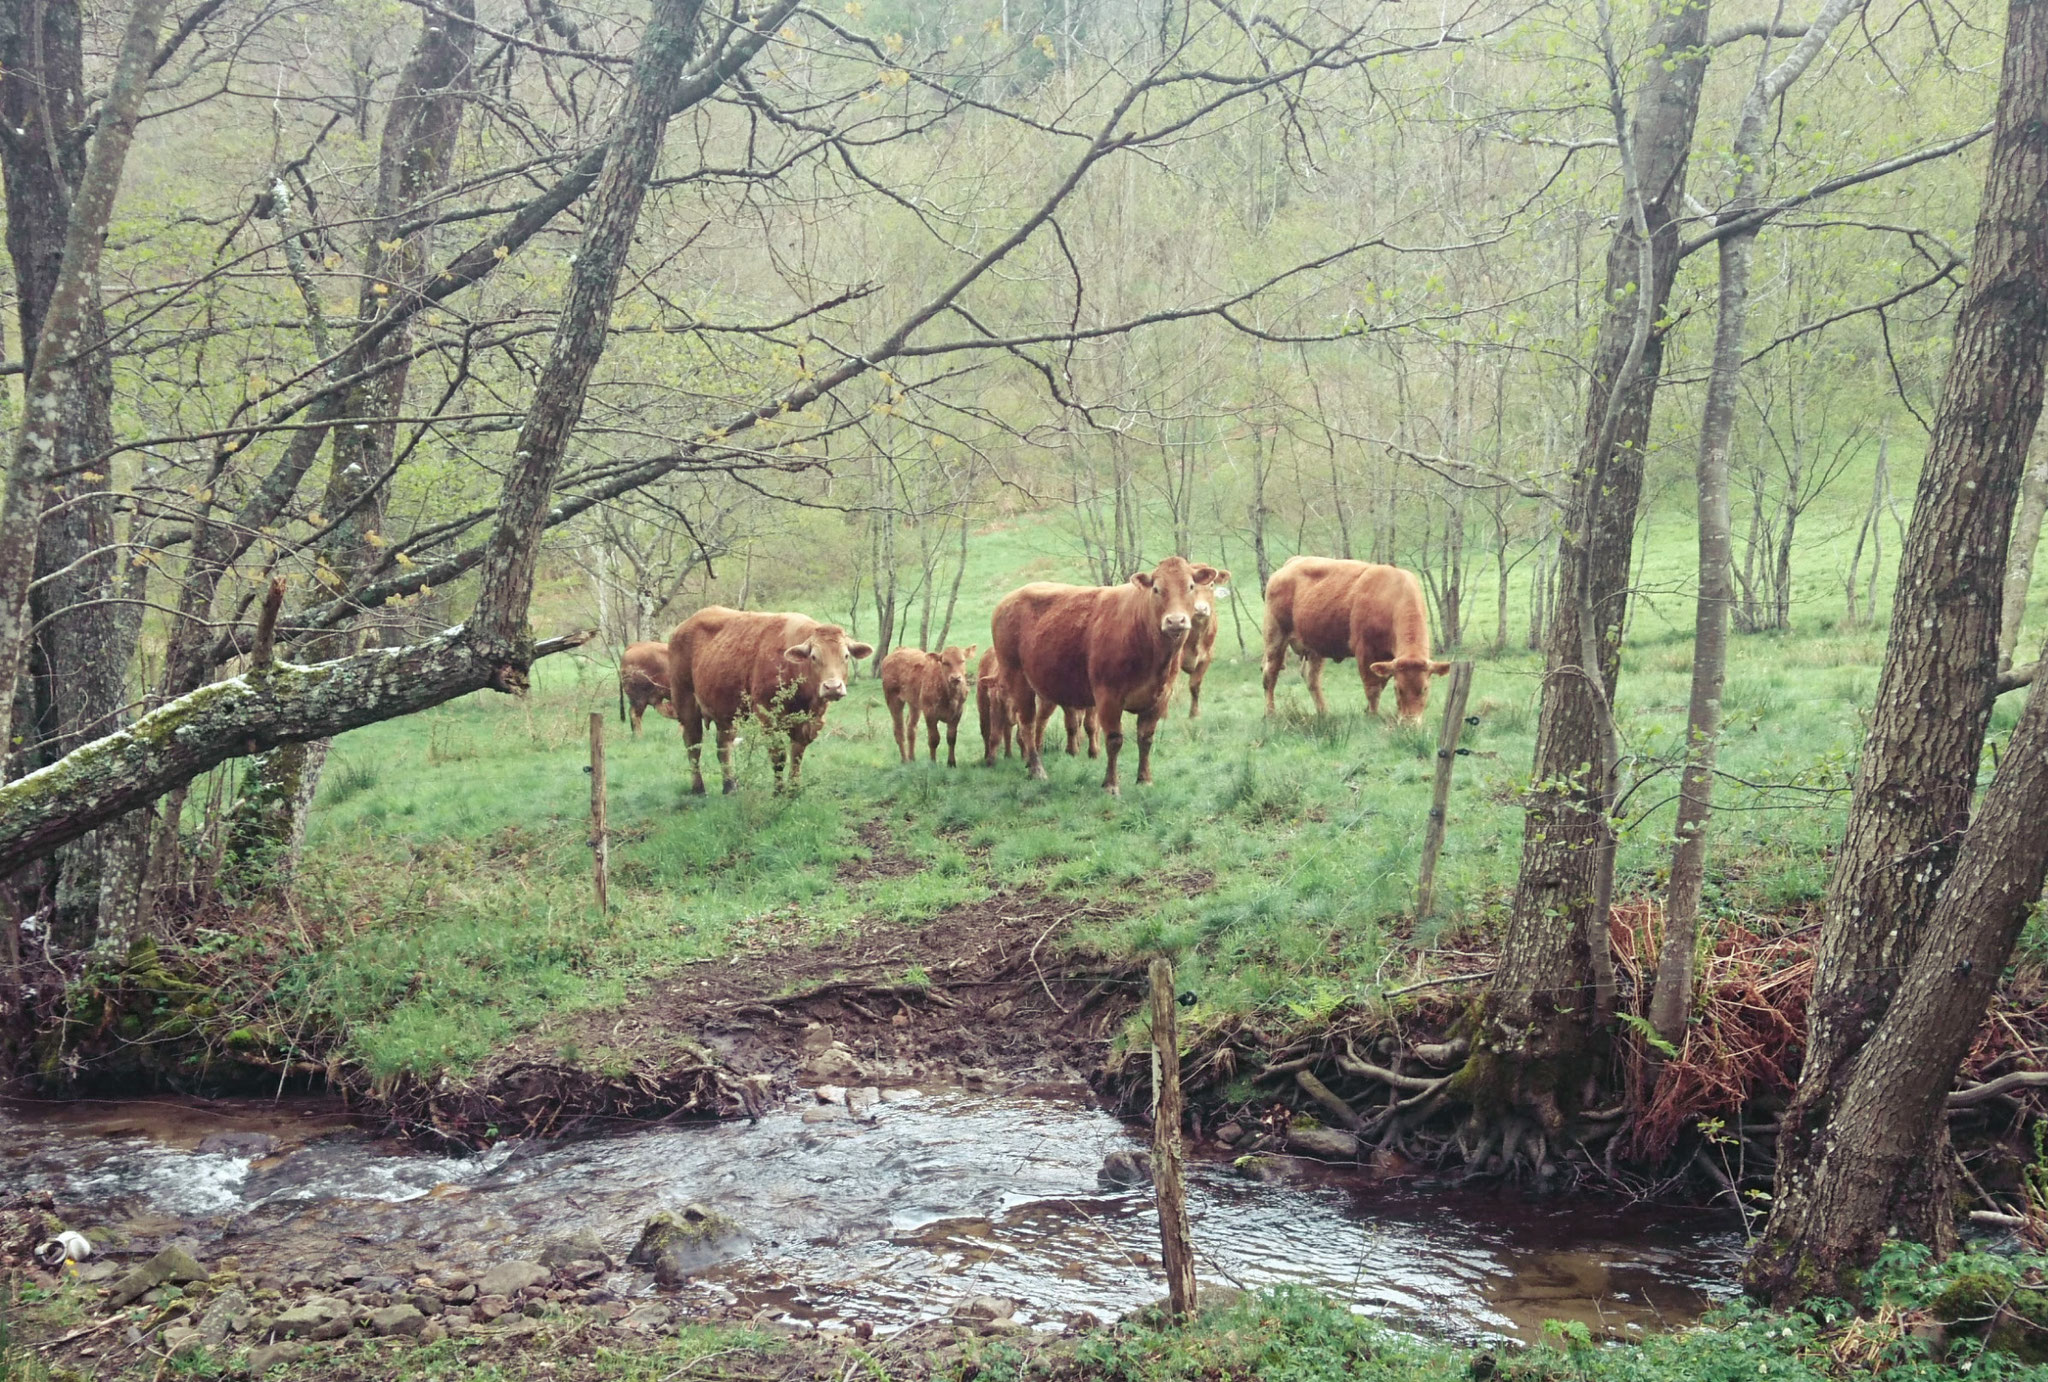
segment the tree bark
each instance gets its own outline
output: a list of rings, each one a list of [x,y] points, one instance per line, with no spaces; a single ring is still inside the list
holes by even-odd
[[[2044,519],[2048,517],[2048,448],[2037,444],[2022,479],[2019,508],[2013,533],[2003,594],[1999,641],[1999,669],[2010,669],[2024,617],[2034,559],[2040,542]]]
[[[6,476],[0,511],[0,744],[10,743],[15,733],[13,692],[28,661],[32,621],[30,597],[44,512],[68,452],[80,443],[67,436],[67,425],[91,411],[96,372],[105,372],[104,323],[100,310],[99,264],[127,156],[146,91],[150,65],[157,53],[157,32],[168,0],[137,0],[131,9],[112,79],[73,190],[58,186],[65,180],[60,166],[41,191],[61,193],[62,247],[49,285],[37,336],[23,345],[34,363],[28,368],[22,427]],[[55,147],[62,136],[52,127],[55,112],[46,110],[38,132]],[[30,258],[49,253],[46,244],[31,244]],[[55,226],[30,227],[27,233],[48,233]],[[8,157],[11,194],[16,159]],[[10,241],[18,229],[10,222]]]
[[[334,594],[367,582],[381,559],[374,538],[381,534],[401,411],[409,381],[410,311],[425,287],[430,229],[404,234],[401,226],[445,183],[470,93],[474,43],[473,0],[454,0],[426,19],[393,97],[381,140],[375,211],[365,230],[357,335],[367,335],[387,313],[403,312],[406,324],[381,336],[355,367],[381,366],[381,373],[349,390],[342,410],[357,423],[331,433],[330,469],[320,511],[332,526],[320,547],[327,569],[335,573]],[[250,861],[268,878],[286,877],[295,867],[306,818],[328,752],[325,743],[281,746],[251,763],[229,815],[227,861]],[[309,641],[304,654],[321,660],[345,652],[346,639],[338,633]]]
[[[1903,974],[1917,965],[1935,903],[1964,836],[1997,675],[2000,607],[2012,516],[2042,401],[2044,360],[2048,360],[2048,2],[2016,0],[2010,7],[2002,81],[1970,278],[1901,561],[1890,636],[1818,946],[1807,1053],[1795,1099],[1783,1118],[1773,1218],[1750,1266],[1750,1289],[1779,1299],[1819,1290],[1860,1251],[1860,1236],[1838,1253],[1827,1224],[1834,1171],[1846,1154],[1839,1114],[1858,1107],[1858,1050],[1885,1023]],[[1913,1129],[1920,1142],[1894,1182],[1857,1193],[1884,1206],[1885,1228],[1944,1247],[1954,1238],[1953,1214],[1943,1199],[1944,1126]]]
[[[1515,899],[1494,980],[1482,1002],[1482,1026],[1458,1087],[1477,1107],[1531,1115],[1546,1133],[1559,1130],[1603,1047],[1612,980],[1604,917],[1614,859],[1607,810],[1612,727],[1609,709],[1616,684],[1643,459],[1663,350],[1660,321],[1675,276],[1688,156],[1705,68],[1706,0],[1661,9],[1649,37],[1651,52],[1674,55],[1649,62],[1622,156],[1633,163],[1631,193],[1608,254],[1604,310],[1596,339],[1578,472],[1560,535],[1558,595],[1552,608],[1534,773]]]
[[[1687,759],[1681,782],[1662,943],[1648,1019],[1658,1036],[1675,1047],[1681,1042],[1691,1007],[1698,929],[1728,646],[1730,608],[1734,599],[1730,489],[1730,448],[1742,368],[1755,230],[1743,230],[1720,238],[1717,331],[1703,416],[1697,475],[1698,565],[1694,652],[1687,731]],[[1760,57],[1757,77],[1745,99],[1732,148],[1732,162],[1741,172],[1718,222],[1743,217],[1755,208],[1763,164],[1766,114],[1820,53],[1833,29],[1860,0],[1831,0],[1778,67],[1764,67],[1769,51]]]

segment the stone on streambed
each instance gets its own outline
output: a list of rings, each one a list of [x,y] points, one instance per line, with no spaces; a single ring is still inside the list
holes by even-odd
[[[1128,1188],[1153,1183],[1153,1170],[1150,1154],[1141,1150],[1118,1150],[1108,1155],[1097,1174],[1098,1187],[1106,1189]]]
[[[332,1297],[316,1296],[295,1307],[285,1310],[271,1321],[267,1332],[278,1338],[303,1337],[319,1340],[338,1338],[348,1333],[352,1326],[352,1307],[346,1302]]]
[[[167,1357],[175,1359],[202,1349],[205,1345],[198,1330],[188,1325],[170,1325],[163,1330],[160,1341]]]
[[[113,1287],[110,1296],[110,1304],[116,1308],[124,1307],[156,1287],[166,1284],[184,1284],[205,1281],[210,1273],[184,1248],[173,1245],[162,1250],[147,1262],[133,1269]]]
[[[549,1268],[537,1262],[527,1261],[513,1261],[495,1265],[479,1275],[475,1283],[478,1297],[493,1296],[510,1297],[529,1287],[546,1283],[552,1277]]]
[[[1014,1316],[1017,1308],[1017,1303],[1006,1298],[991,1296],[977,1296],[958,1302],[952,1313],[955,1320],[976,1323],[1007,1321]]]
[[[627,1260],[631,1264],[651,1268],[658,1283],[667,1286],[679,1285],[693,1273],[743,1253],[750,1245],[750,1237],[732,1219],[694,1202],[676,1212],[662,1211],[651,1217]]]
[[[197,1332],[201,1341],[209,1347],[217,1347],[224,1343],[230,1333],[246,1330],[249,1325],[250,1306],[246,1296],[238,1288],[228,1288],[215,1297],[207,1306],[197,1323]]]
[[[864,1072],[851,1051],[836,1043],[821,1050],[807,1054],[803,1068],[806,1075],[818,1081],[849,1086],[855,1084],[862,1079]]]
[[[304,1352],[304,1346],[296,1342],[284,1341],[256,1347],[249,1352],[246,1369],[251,1377],[260,1379],[272,1367],[293,1362]]]
[[[410,1337],[419,1335],[426,1325],[426,1317],[411,1303],[392,1305],[372,1312],[370,1319],[371,1328],[380,1337]]]
[[[200,1142],[196,1150],[200,1153],[252,1158],[260,1158],[272,1155],[278,1150],[279,1142],[273,1135],[260,1132],[222,1132],[209,1135]]]
[[[1286,1139],[1289,1149],[1295,1152],[1322,1160],[1351,1162],[1358,1160],[1359,1146],[1356,1136],[1340,1130],[1321,1127],[1295,1127],[1287,1130]]]
[[[612,1259],[601,1238],[594,1229],[582,1228],[549,1242],[538,1256],[539,1265],[550,1268],[562,1268],[573,1262],[594,1260],[610,1264]]]

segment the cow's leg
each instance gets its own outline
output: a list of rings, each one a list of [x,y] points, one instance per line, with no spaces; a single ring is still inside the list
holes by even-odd
[[[1028,720],[1020,719],[1020,733],[1029,732],[1027,766],[1031,775],[1044,780],[1047,776],[1043,763],[1043,746],[1046,728],[1056,707],[1050,700],[1036,703]]]
[[[906,702],[904,709],[904,722],[902,739],[903,761],[912,763],[916,761],[916,741],[919,712],[915,702]]]
[[[1322,683],[1325,659],[1315,655],[1304,655],[1304,676],[1319,715],[1328,715],[1328,707],[1324,695]]]
[[[1102,737],[1099,716],[1092,710],[1083,710],[1082,715],[1088,742],[1088,756],[1093,759],[1099,756]]]
[[[1020,677],[1010,685],[1009,699],[1015,723],[1019,755],[1024,759],[1028,777],[1042,779],[1046,777],[1041,755],[1042,726],[1039,722],[1039,703],[1029,684]],[[1052,707],[1049,703],[1044,707],[1048,718]],[[1034,737],[1034,730],[1039,730],[1038,736]]]
[[[956,742],[960,717],[956,715],[953,719],[947,722],[946,735],[948,753],[947,764],[948,768],[957,767],[956,748]]]
[[[1280,624],[1269,612],[1264,628],[1263,679],[1267,716],[1275,714],[1275,687],[1285,665],[1287,650],[1287,634]]]
[[[936,716],[928,712],[925,716],[929,756],[931,762],[936,766],[937,760],[937,750],[941,734],[941,722]]]
[[[799,729],[792,732],[789,745],[789,772],[786,791],[793,796],[798,792],[800,785],[801,762],[812,736]]]
[[[1374,676],[1371,670],[1372,659],[1362,656],[1359,660],[1362,682],[1370,712],[1376,718],[1379,714],[1379,703],[1381,694],[1387,683],[1386,679]]]
[[[1199,708],[1203,681],[1209,664],[1205,663],[1188,674],[1188,683],[1190,703],[1189,712],[1189,719],[1199,718]]]
[[[1122,723],[1123,709],[1121,698],[1113,696],[1098,696],[1094,712],[1096,721],[1103,734],[1106,762],[1105,788],[1112,796],[1120,796],[1120,785],[1118,775],[1118,760],[1123,741]]]
[[[703,721],[700,707],[693,696],[685,699],[679,719],[690,764],[692,781],[691,792],[696,795],[703,795],[705,791],[700,762]]]
[[[1070,756],[1079,756],[1079,740],[1081,724],[1080,718],[1081,712],[1071,707],[1062,707],[1062,715],[1066,738],[1066,753]]]
[[[630,708],[631,735],[637,737],[641,731],[645,705],[640,699],[634,697],[629,700]]]
[[[730,794],[737,788],[736,775],[733,762],[733,748],[736,737],[736,724],[733,720],[715,724],[716,750],[721,771],[723,793]],[[703,789],[700,778],[696,790],[701,793]]]
[[[1150,785],[1153,781],[1150,765],[1150,758],[1155,731],[1166,705],[1167,697],[1162,698],[1136,717],[1139,763],[1138,781],[1140,785]]]

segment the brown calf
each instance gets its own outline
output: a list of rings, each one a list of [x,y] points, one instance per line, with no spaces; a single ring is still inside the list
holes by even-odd
[[[1193,626],[1193,591],[1198,581],[1212,581],[1215,570],[1174,555],[1117,587],[1079,587],[1040,583],[1015,590],[998,603],[992,620],[993,640],[1004,674],[1004,686],[1016,713],[1029,773],[1043,779],[1042,744],[1045,725],[1055,707],[1093,708],[1105,739],[1107,764],[1104,787],[1119,795],[1118,759],[1123,740],[1122,717],[1128,711],[1138,716],[1139,783],[1150,783],[1150,750],[1157,723],[1165,713],[1184,644]]]
[[[1198,718],[1202,686],[1212,662],[1218,627],[1216,605],[1218,588],[1227,586],[1230,574],[1227,569],[1217,568],[1212,581],[1198,582],[1194,592],[1193,607],[1194,624],[1182,656],[1182,668],[1187,677],[1190,699],[1189,719]]]
[[[671,692],[689,752],[693,793],[704,793],[699,753],[705,719],[714,723],[724,790],[730,794],[736,785],[731,753],[736,719],[751,707],[769,732],[769,749],[777,790],[783,790],[784,736],[788,742],[788,791],[798,788],[802,755],[821,731],[827,707],[846,694],[849,661],[871,656],[872,646],[849,640],[843,629],[794,613],[746,613],[713,605],[697,612],[672,631],[668,646]]]
[[[1328,713],[1320,682],[1324,660],[1356,657],[1371,712],[1378,715],[1380,693],[1390,679],[1396,685],[1398,718],[1406,724],[1419,722],[1427,706],[1431,677],[1448,673],[1450,663],[1432,660],[1423,593],[1415,575],[1398,567],[1335,559],[1298,556],[1285,563],[1267,582],[1264,632],[1264,684],[1268,716],[1274,712],[1274,688],[1290,648],[1303,657],[1305,677],[1319,713]]]
[[[920,715],[926,720],[931,760],[936,763],[941,724],[945,726],[949,767],[956,766],[955,748],[959,723],[966,701],[968,683],[966,663],[975,654],[978,644],[963,649],[953,645],[936,654],[909,648],[896,648],[882,661],[880,672],[884,694],[894,727],[894,738],[904,762],[914,761],[916,724]]]
[[[619,669],[621,719],[626,720],[630,709],[631,732],[637,735],[640,731],[644,712],[651,706],[672,719],[676,718],[671,692],[667,647],[666,643],[641,642],[630,644],[621,655]]]

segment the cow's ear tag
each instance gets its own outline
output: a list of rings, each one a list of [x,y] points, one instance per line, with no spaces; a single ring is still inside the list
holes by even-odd
[[[1214,588],[1214,593],[1217,598],[1230,598],[1232,594],[1230,587],[1223,585],[1219,585]]]

